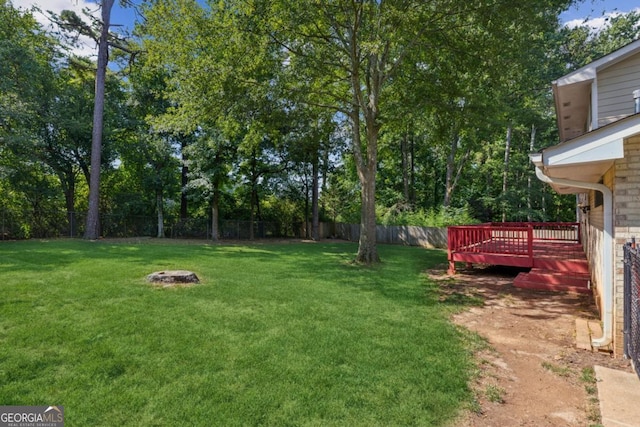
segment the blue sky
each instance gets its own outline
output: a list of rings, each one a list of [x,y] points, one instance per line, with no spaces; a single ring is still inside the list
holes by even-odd
[[[636,0],[583,0],[578,4],[570,8],[559,16],[565,25],[581,25],[585,19],[590,20],[589,25],[596,27],[600,27],[605,22],[605,18],[611,14],[620,13],[626,13],[634,10],[640,12],[640,1]]]
[[[584,0],[572,7],[561,15],[561,19],[564,23],[568,23],[572,21],[583,22],[586,18],[601,19],[609,13],[622,12],[628,12],[632,10],[640,10],[640,0]],[[122,9],[118,5],[113,12],[113,21],[125,22],[130,23],[133,19],[131,10]]]
[[[596,29],[606,22],[606,17],[613,13],[624,13],[634,10],[640,11],[640,0],[583,0],[562,14],[561,19],[564,24],[572,26],[583,24],[585,20],[589,20],[588,24]],[[99,12],[94,0],[12,0],[14,6],[27,9],[34,5],[38,6],[43,10],[51,10],[58,13],[62,10],[67,9],[75,10],[79,15],[84,7],[92,10],[97,16]],[[126,9],[120,8],[117,0],[112,13],[112,23],[128,26],[132,26],[135,20],[135,11],[131,8]],[[85,47],[78,51],[79,54],[88,55],[95,54],[95,43],[87,41]],[[36,18],[44,25],[48,24],[45,16],[36,14]],[[141,0],[134,0],[135,3],[141,3]]]

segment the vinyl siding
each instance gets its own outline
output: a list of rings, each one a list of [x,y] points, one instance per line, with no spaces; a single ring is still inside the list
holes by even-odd
[[[598,92],[598,125],[603,126],[610,123],[628,116],[634,113],[634,100],[632,95],[633,91],[640,88],[640,54],[635,55],[604,70],[599,73],[597,78]]]

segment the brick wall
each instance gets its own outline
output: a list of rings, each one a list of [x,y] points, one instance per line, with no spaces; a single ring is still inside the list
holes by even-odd
[[[616,161],[612,180],[614,195],[614,214],[615,244],[614,255],[615,259],[614,274],[614,316],[615,350],[616,356],[623,356],[623,283],[624,277],[623,254],[623,245],[633,237],[640,240],[640,135],[625,140],[624,148],[624,159]]]
[[[613,191],[614,203],[613,213],[614,219],[614,309],[613,318],[614,344],[613,349],[616,357],[621,357],[623,353],[623,298],[624,280],[623,245],[633,237],[640,241],[640,135],[625,140],[624,148],[624,158],[616,161],[613,167],[605,173],[602,183]],[[601,310],[600,303],[602,299],[602,268],[604,261],[602,257],[602,247],[604,228],[604,211],[603,206],[596,206],[596,191],[589,191],[588,199],[591,210],[584,216],[586,228],[585,249],[589,260],[596,303]]]

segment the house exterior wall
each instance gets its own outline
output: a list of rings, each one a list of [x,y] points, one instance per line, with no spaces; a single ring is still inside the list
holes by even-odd
[[[616,160],[613,186],[614,196],[614,222],[615,242],[614,255],[615,259],[614,274],[614,318],[615,350],[616,355],[623,355],[623,294],[624,284],[623,245],[633,237],[640,240],[640,134],[625,140],[624,159]]]
[[[615,160],[612,167],[603,175],[601,182],[613,191],[613,278],[602,278],[604,262],[604,212],[603,199],[598,191],[590,191],[580,195],[579,206],[589,205],[590,211],[579,214],[582,225],[583,244],[590,264],[594,294],[602,315],[602,289],[611,285],[613,293],[613,326],[615,356],[623,356],[624,269],[623,260],[623,245],[633,237],[640,242],[640,133],[624,138],[624,158]],[[634,115],[635,111],[633,92],[640,89],[640,39],[558,80],[554,85],[559,128],[564,141],[579,134],[582,120],[587,120],[587,125],[583,130],[588,132]],[[621,126],[614,129],[628,135],[635,132],[637,121],[628,120],[629,126],[626,130]],[[591,162],[582,158],[570,163],[574,167],[580,167],[581,162]],[[586,94],[590,95],[590,104],[585,103]],[[594,162],[601,158],[594,154]],[[589,143],[591,139],[586,138],[584,143]]]
[[[604,260],[603,256],[604,228],[604,206],[602,203],[602,198],[598,196],[597,191],[588,191],[586,204],[590,206],[590,210],[585,214],[581,215],[581,219],[584,225],[584,233],[583,244],[588,261],[591,274],[591,283],[595,301],[598,308],[602,312],[601,302],[603,297],[603,282],[602,284]],[[613,166],[603,179],[603,183],[612,189],[614,172]]]
[[[623,345],[624,339],[623,335],[624,323],[623,313],[624,307],[624,282],[623,245],[633,237],[640,241],[640,135],[625,140],[624,147],[624,158],[616,161],[613,167],[604,174],[602,183],[613,191],[614,239],[614,259],[613,296],[614,306],[613,311],[614,354],[620,358],[624,352]],[[584,244],[590,265],[594,295],[597,306],[601,309],[602,293],[602,268],[603,264],[602,249],[604,229],[604,209],[603,205],[597,206],[599,199],[596,191],[589,191],[588,196],[588,202],[590,210],[583,218],[585,226]]]
[[[585,223],[586,238],[584,240],[585,250],[589,264],[589,268],[591,275],[591,283],[594,297],[597,307],[601,310],[602,292],[602,279],[603,259],[602,255],[603,233],[604,235],[603,229],[592,223],[588,217]]]
[[[640,88],[640,54],[636,54],[600,72],[597,77],[598,117],[598,126],[600,127],[628,116],[634,113],[634,100],[632,95],[633,91]]]

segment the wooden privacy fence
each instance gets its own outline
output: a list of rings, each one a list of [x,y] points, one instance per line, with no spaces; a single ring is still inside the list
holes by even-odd
[[[420,246],[424,247],[446,249],[447,247],[447,229],[435,227],[403,226],[388,226],[378,225],[376,228],[376,242],[386,244],[398,244],[410,246]],[[358,241],[360,236],[360,224],[330,223],[322,223],[320,233],[322,238],[336,238],[351,241]]]

